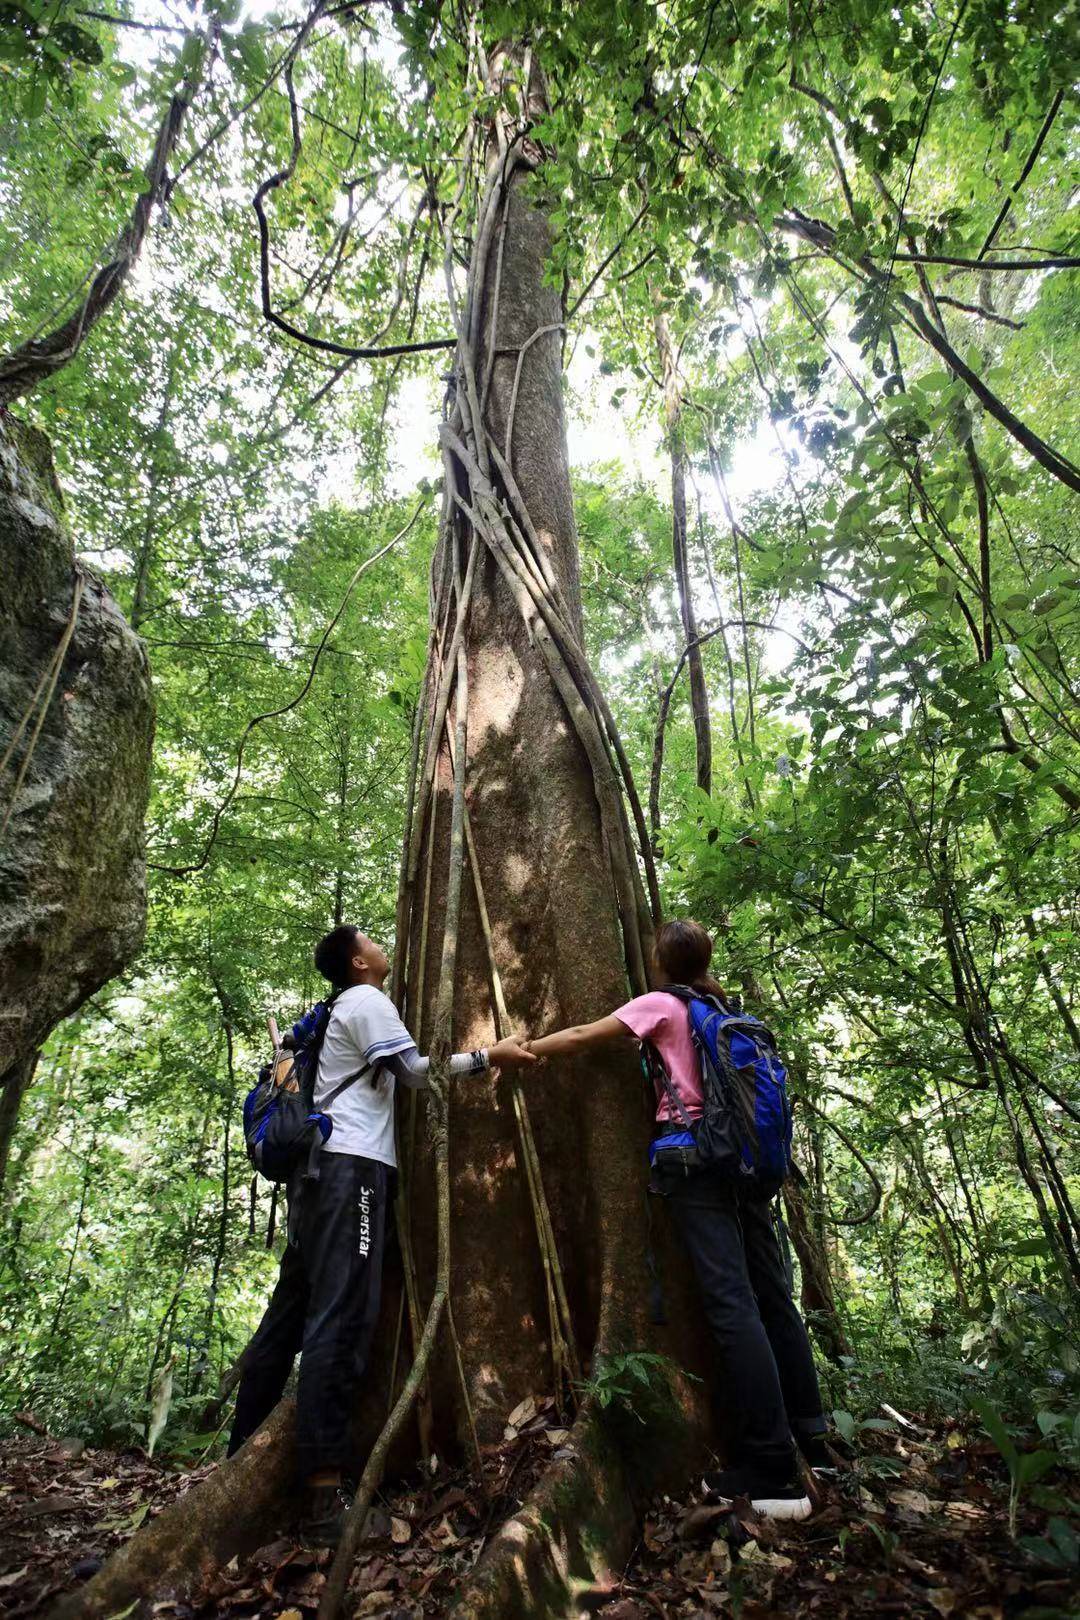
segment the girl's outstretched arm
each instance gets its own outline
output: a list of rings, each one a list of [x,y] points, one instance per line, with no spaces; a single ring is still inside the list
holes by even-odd
[[[627,1040],[636,1043],[638,1038],[616,1015],[609,1015],[592,1023],[569,1027],[535,1039],[530,1039],[524,1043],[528,1051],[538,1058],[572,1055],[591,1047]]]

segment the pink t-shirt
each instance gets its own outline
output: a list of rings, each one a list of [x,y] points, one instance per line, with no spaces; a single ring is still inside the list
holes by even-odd
[[[703,1111],[703,1095],[699,1064],[692,1041],[687,1007],[678,998],[663,991],[654,991],[638,997],[616,1010],[614,1015],[641,1040],[648,1040],[657,1050],[686,1113],[691,1120],[699,1118]],[[657,1120],[665,1122],[681,1118],[672,1103],[661,1083],[657,1088]]]

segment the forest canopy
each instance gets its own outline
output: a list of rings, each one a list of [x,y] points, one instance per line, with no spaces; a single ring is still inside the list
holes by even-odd
[[[320,993],[310,949],[343,919],[392,944],[411,743],[424,676],[456,319],[483,156],[465,139],[472,115],[528,102],[529,68],[493,86],[484,52],[510,38],[543,63],[548,105],[528,111],[529,195],[553,232],[545,276],[564,310],[535,340],[561,350],[587,651],[626,747],[665,913],[698,917],[717,938],[717,976],[775,1026],[794,1078],[803,1280],[811,1253],[827,1263],[814,1317],[832,1406],[861,1416],[884,1399],[957,1413],[982,1394],[1074,1456],[1079,1444],[1077,1121],[1080,1116],[1080,617],[1076,8],[1052,3],[877,6],[870,0],[413,4],[14,0],[0,7],[0,404],[49,434],[80,560],[105,582],[146,644],[156,697],[147,940],[132,966],[57,1028],[43,1052],[11,1146],[0,1235],[1,1413],[30,1408],[51,1430],[121,1444],[143,1437],[163,1369],[174,1369],[163,1448],[183,1461],[206,1451],[205,1409],[257,1323],[282,1225],[269,1189],[250,1178],[238,1110],[265,1050],[266,1011],[289,1023]],[[508,423],[506,457],[534,431],[525,405]]]

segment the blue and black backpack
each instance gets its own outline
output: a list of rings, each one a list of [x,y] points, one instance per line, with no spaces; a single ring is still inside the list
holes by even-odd
[[[306,1163],[308,1176],[317,1176],[317,1155],[333,1130],[333,1122],[326,1112],[315,1111],[313,1100],[320,1056],[335,998],[331,997],[324,1003],[320,1002],[293,1026],[291,1049],[278,1048],[271,1063],[260,1069],[258,1082],[247,1095],[243,1109],[243,1127],[249,1159],[256,1171],[272,1183],[287,1182],[295,1170]],[[342,1079],[325,1100],[325,1109],[367,1069]]]
[[[703,1112],[699,1120],[691,1121],[654,1046],[643,1042],[643,1054],[648,1078],[662,1087],[685,1129],[657,1137],[650,1146],[650,1164],[654,1169],[687,1173],[708,1169],[736,1182],[754,1197],[772,1198],[791,1171],[792,1120],[786,1085],[786,1073],[772,1032],[760,1020],[726,1006],[718,997],[686,986],[666,985],[663,990],[685,1003],[702,1078]]]

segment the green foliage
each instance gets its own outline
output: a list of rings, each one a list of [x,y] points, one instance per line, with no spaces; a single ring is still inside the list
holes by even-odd
[[[988,1401],[975,1398],[972,1404],[984,1427],[1005,1460],[1010,1479],[1009,1516],[1010,1535],[1016,1540],[1016,1521],[1020,1500],[1025,1490],[1044,1476],[1056,1463],[1058,1459],[1053,1452],[1045,1450],[1018,1450],[1001,1416]]]
[[[581,1395],[603,1412],[614,1411],[632,1416],[643,1426],[647,1421],[640,1409],[670,1402],[672,1381],[676,1376],[684,1379],[693,1376],[680,1369],[668,1356],[646,1351],[631,1351],[618,1354],[605,1355],[579,1387]]]

